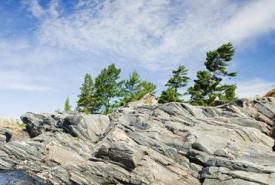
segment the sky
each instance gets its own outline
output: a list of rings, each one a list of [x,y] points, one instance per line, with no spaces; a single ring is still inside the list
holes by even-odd
[[[35,112],[52,112],[56,110],[62,110],[67,95],[74,106],[85,73],[91,73],[95,78],[101,69],[113,63],[122,69],[121,77],[125,80],[134,69],[139,72],[143,79],[153,82],[158,85],[158,94],[162,91],[167,80],[171,75],[171,71],[181,64],[187,66],[191,80],[189,86],[196,77],[196,71],[204,69],[205,56],[207,51],[217,49],[222,43],[231,42],[236,49],[236,53],[229,67],[231,71],[237,71],[239,76],[226,82],[237,84],[238,97],[251,97],[264,94],[275,86],[275,0],[207,0],[173,0],[17,0],[1,0],[0,5],[0,117],[17,117],[28,111]]]

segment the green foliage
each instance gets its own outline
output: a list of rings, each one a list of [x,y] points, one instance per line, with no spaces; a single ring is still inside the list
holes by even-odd
[[[117,68],[113,63],[106,68],[103,69],[93,82],[92,78],[90,74],[86,74],[82,85],[80,89],[81,90],[77,104],[77,110],[82,112],[91,113],[99,113],[108,114],[120,106],[126,105],[127,103],[141,99],[145,94],[155,94],[156,89],[156,85],[145,80],[141,80],[140,76],[136,71],[131,74],[128,80],[120,80],[121,69]],[[232,84],[223,84],[221,83],[224,77],[233,77],[238,74],[235,72],[228,72],[227,68],[234,54],[235,50],[231,43],[228,43],[223,45],[216,50],[207,52],[206,60],[205,64],[206,70],[200,71],[196,74],[198,79],[194,80],[194,85],[187,90],[190,96],[190,103],[197,105],[214,105],[215,101],[219,100],[223,102],[227,102],[236,99],[235,89],[236,91],[236,85]],[[165,85],[168,88],[162,92],[158,100],[159,103],[176,102],[183,102],[183,93],[180,92],[180,88],[185,88],[189,80],[185,66],[181,65],[178,68],[172,71],[172,76]],[[67,99],[64,107],[65,111],[72,109],[69,103],[69,99]]]
[[[67,97],[64,105],[64,111],[67,112],[71,111],[72,106],[70,104],[69,97]]]
[[[189,81],[189,77],[187,76],[187,72],[188,70],[182,65],[180,65],[177,69],[172,71],[173,75],[168,81],[165,86],[169,87],[164,91],[161,94],[158,101],[159,103],[176,102],[182,102],[183,100],[181,99],[182,95],[182,94],[178,92],[178,89],[186,86],[188,81]]]
[[[168,81],[166,85],[169,88],[175,88],[177,90],[179,88],[181,88],[186,86],[188,81],[189,81],[189,77],[187,75],[188,70],[184,67],[186,66],[180,65],[177,69],[172,71],[173,75]]]
[[[112,112],[112,110],[118,107],[120,103],[118,103],[121,98],[123,94],[122,87],[123,81],[119,81],[121,69],[117,68],[113,63],[106,68],[104,68],[95,80],[95,95],[96,103],[93,109],[93,112],[97,112],[106,114]]]
[[[80,95],[77,97],[79,98],[77,102],[77,110],[81,112],[90,113],[91,113],[92,110],[95,104],[94,90],[94,86],[93,82],[92,77],[90,74],[86,74],[84,78],[84,81],[80,89]]]
[[[141,82],[141,87],[139,93],[138,92],[136,100],[138,100],[142,98],[147,94],[154,95],[156,92],[156,85],[150,82],[144,81]]]
[[[232,77],[234,77],[238,74],[235,72],[228,72],[226,68],[227,66],[228,68],[228,62],[230,62],[235,52],[235,50],[232,44],[230,43],[226,43],[221,46],[216,50],[207,52],[207,55],[205,65],[208,71],[212,72],[215,75],[220,75]]]
[[[176,92],[175,88],[169,88],[167,89],[161,93],[161,95],[158,100],[158,103],[162,103],[175,102],[180,102],[181,100],[177,98],[181,95],[180,94]]]
[[[234,84],[230,85],[224,85],[220,87],[222,88],[221,91],[225,92],[222,94],[220,94],[219,99],[223,101],[223,102],[227,102],[238,99],[236,98],[236,94],[235,92],[237,88],[238,87]]]
[[[120,103],[121,106],[125,105],[130,102],[135,101],[140,99],[147,94],[151,94],[151,95],[155,94],[156,87],[155,85],[151,83],[140,79],[140,75],[135,71],[130,75],[129,80],[124,81],[124,86],[123,93],[124,91],[123,98]]]
[[[193,81],[195,82],[193,86],[188,89],[188,94],[191,95],[190,99],[190,103],[197,105],[214,105],[215,100],[219,100],[225,103],[236,99],[235,89],[236,91],[236,85],[221,84],[223,77],[233,77],[238,74],[235,72],[227,72],[228,63],[232,60],[235,50],[231,43],[226,43],[228,44],[224,44],[216,50],[207,52],[207,55],[205,64],[207,71],[199,71],[197,74],[197,79]]]
[[[27,125],[20,120],[16,120],[17,123],[20,128],[25,129],[26,129],[26,127]]]
[[[194,85],[187,90],[188,94],[192,95],[191,96],[190,99],[190,103],[196,105],[213,105],[214,102],[217,96],[216,92],[215,94],[215,89],[216,91],[218,84],[219,86],[220,79],[218,79],[214,80],[212,74],[208,71],[199,71],[197,74],[197,79],[193,81],[195,82]]]

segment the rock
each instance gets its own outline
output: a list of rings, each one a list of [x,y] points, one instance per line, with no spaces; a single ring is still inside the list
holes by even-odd
[[[26,124],[26,129],[31,137],[35,137],[41,134],[45,131],[52,131],[55,129],[55,125],[54,127],[56,121],[53,118],[53,116],[46,114],[41,114],[27,113],[21,116],[21,120]]]
[[[150,94],[146,94],[144,97],[137,101],[132,102],[128,103],[128,106],[132,107],[136,106],[151,105],[156,105],[157,103],[156,97],[155,96]]]
[[[24,131],[24,125],[19,123],[17,120],[13,119],[4,118],[0,118],[0,142],[9,142],[13,140],[20,140],[26,138],[28,138],[28,134]]]
[[[17,171],[1,171],[0,174],[0,184],[5,185],[41,185],[47,185],[47,183],[43,181],[43,180],[36,177],[30,175],[23,171],[15,170]]]
[[[16,126],[9,128],[0,123],[0,181],[1,183],[1,172],[7,173],[2,178],[3,180],[12,177],[13,183],[22,182],[26,184],[30,183],[24,181],[25,177],[37,183],[60,184],[92,184],[99,185],[103,184],[160,185],[173,184],[202,185],[254,185],[258,184],[265,185],[275,185],[275,154],[274,150],[275,126],[274,112],[275,108],[275,97],[266,97],[253,100],[243,99],[228,104],[215,107],[206,107],[194,106],[183,103],[170,103],[158,105],[155,101],[144,100],[127,105],[108,115],[88,115],[74,112],[66,113],[42,114],[26,113],[21,118],[26,125],[26,129],[16,130]],[[11,169],[15,174],[19,172],[24,174],[19,177],[7,174]],[[18,137],[20,132],[28,133],[29,137]]]
[[[127,170],[133,170],[137,165],[143,156],[143,152],[135,142],[130,138],[124,132],[119,129],[114,129],[102,142],[98,149],[95,153],[95,157],[116,162],[118,164],[119,164]]]
[[[275,97],[275,88],[273,88],[273,89],[266,93],[264,97]]]
[[[47,159],[45,160],[53,161],[62,165],[79,165],[85,161],[81,156],[74,151],[67,150],[60,146],[50,146],[47,148],[48,152]]]

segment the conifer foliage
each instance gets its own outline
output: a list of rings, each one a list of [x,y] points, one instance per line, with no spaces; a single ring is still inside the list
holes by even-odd
[[[66,112],[70,112],[72,108],[71,103],[70,105],[69,97],[67,97],[64,105],[64,111]]]
[[[91,75],[87,73],[84,78],[84,81],[80,89],[80,94],[78,97],[77,106],[77,110],[81,112],[90,113],[91,113],[94,108],[95,103],[94,94],[94,85],[93,80]]]
[[[77,110],[81,112],[92,113],[100,113],[107,114],[111,112],[120,106],[126,105],[127,103],[141,99],[144,95],[148,94],[155,94],[156,86],[153,84],[144,80],[141,80],[139,75],[136,71],[131,74],[129,80],[120,80],[121,69],[117,68],[114,64],[112,64],[102,70],[96,78],[94,83],[90,74],[86,74],[82,85],[80,94],[78,97],[77,106]]]
[[[156,86],[150,82],[145,81],[140,79],[140,75],[135,71],[130,75],[129,79],[124,82],[124,98],[121,100],[120,105],[125,105],[130,102],[135,101],[140,99],[147,94],[155,95]]]
[[[117,68],[113,63],[106,68],[104,68],[95,80],[95,94],[96,104],[93,110],[93,112],[98,112],[106,114],[111,112],[114,109],[118,107],[118,103],[122,96],[123,95],[122,88],[123,81],[120,78],[121,69]]]
[[[187,75],[188,70],[182,65],[178,66],[178,68],[172,71],[172,77],[167,81],[166,85],[167,89],[163,91],[158,99],[158,103],[177,102],[183,102],[182,96],[188,94],[190,95],[189,103],[196,105],[214,105],[217,100],[221,103],[225,103],[236,99],[236,84],[226,84],[222,83],[225,78],[231,78],[236,76],[237,72],[229,72],[227,68],[235,53],[235,49],[231,43],[225,43],[216,50],[207,52],[205,64],[206,69],[202,71],[197,71],[197,77],[194,81],[194,85],[188,88],[187,93],[182,92],[183,88],[187,86],[189,79]],[[131,74],[127,80],[121,80],[120,77],[121,69],[117,68],[115,64],[111,64],[102,70],[93,82],[91,74],[85,74],[84,81],[80,89],[80,94],[77,101],[77,110],[81,112],[90,113],[100,113],[107,114],[118,108],[119,106],[123,106],[133,101],[139,100],[147,94],[155,95],[156,89],[156,85],[150,82],[141,79],[140,75],[135,71]],[[71,110],[71,106],[67,97],[64,108],[65,112]]]
[[[207,70],[197,72],[197,79],[193,81],[195,82],[193,86],[188,89],[188,92],[191,96],[190,103],[197,105],[214,105],[216,100],[222,101],[224,103],[231,101],[236,99],[236,93],[235,95],[236,85],[234,84],[222,84],[223,77],[234,77],[238,74],[235,72],[228,72],[227,68],[235,52],[234,46],[230,43],[224,44],[216,50],[207,52],[206,63],[205,61],[205,66]]]
[[[182,102],[183,100],[181,99],[182,95],[182,94],[178,92],[179,88],[182,88],[186,86],[189,80],[189,76],[188,78],[187,73],[188,70],[182,65],[180,65],[177,69],[172,71],[173,75],[168,81],[165,86],[167,86],[167,89],[161,93],[161,97],[160,95],[158,102],[160,103],[175,102]]]

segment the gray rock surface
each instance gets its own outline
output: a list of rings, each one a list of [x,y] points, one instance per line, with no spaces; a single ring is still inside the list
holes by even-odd
[[[7,139],[4,133],[8,131],[0,127],[0,183],[11,177],[10,170],[20,170],[23,174],[24,178],[16,178],[22,181],[26,176],[34,179],[36,183],[45,184],[92,184],[99,185],[103,184],[154,185],[254,185],[275,185],[275,156],[274,149],[275,98],[270,97],[253,100],[242,99],[230,104],[214,107],[197,107],[186,104],[175,103],[146,105],[134,104],[119,109],[108,116],[100,115],[87,115],[78,113],[48,114],[25,113],[21,118],[26,125],[26,131],[30,136],[17,139]],[[8,130],[12,136],[12,130]]]

